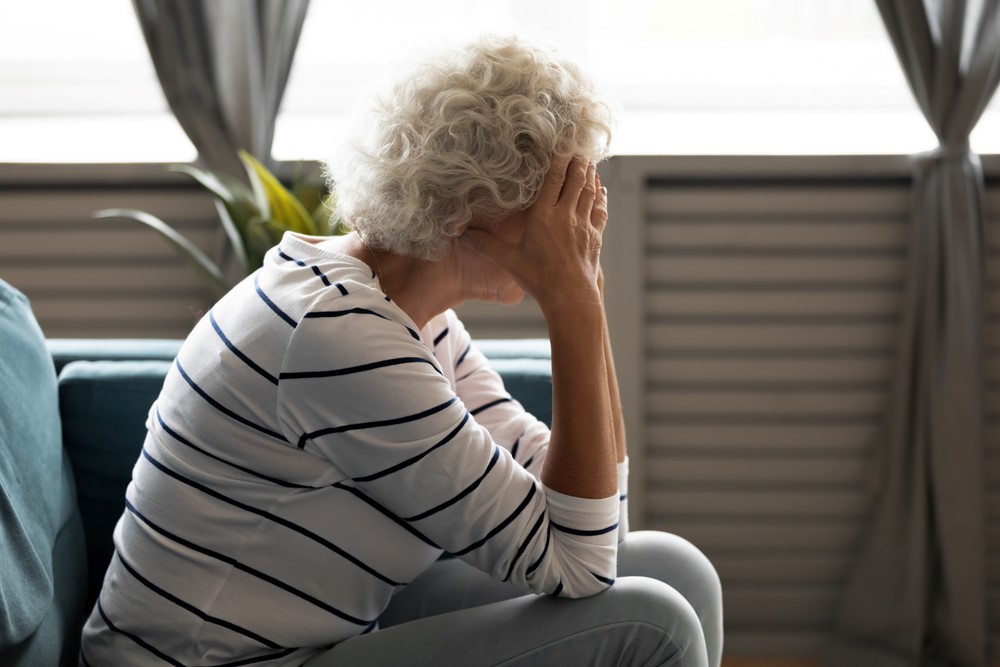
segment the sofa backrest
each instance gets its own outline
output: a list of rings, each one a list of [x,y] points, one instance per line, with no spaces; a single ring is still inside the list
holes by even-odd
[[[0,279],[0,664],[13,666],[75,664],[80,625],[84,609],[86,557],[71,468],[62,445],[56,378],[51,357],[26,297]]]

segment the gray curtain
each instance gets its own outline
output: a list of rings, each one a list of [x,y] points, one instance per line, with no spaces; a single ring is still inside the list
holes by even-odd
[[[211,169],[220,169],[243,179],[245,173],[236,153],[242,147],[270,167],[275,122],[308,6],[308,0],[132,0],[154,65],[170,108],[199,153],[201,163]]]
[[[906,289],[898,340],[898,352],[884,436],[877,444],[875,508],[838,613],[833,641],[824,661],[830,667],[984,666],[986,660],[984,456],[983,436],[984,396],[982,333],[984,280],[983,229],[983,179],[979,157],[970,151],[968,137],[1000,81],[1000,1],[968,3],[964,0],[875,0],[918,106],[941,142],[938,149],[914,158],[914,199]]]

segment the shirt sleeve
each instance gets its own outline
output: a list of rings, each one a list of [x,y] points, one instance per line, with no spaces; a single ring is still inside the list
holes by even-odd
[[[540,478],[550,439],[550,431],[546,424],[538,420],[507,392],[502,379],[471,338],[457,314],[450,310],[429,333],[434,345],[434,352],[446,375],[454,378],[455,391],[479,423],[488,430],[495,441],[510,451],[513,458],[536,478]],[[628,458],[617,466],[620,505],[618,535],[619,542],[624,540],[628,532],[627,502],[628,498]]]
[[[549,427],[527,411],[505,388],[502,378],[492,367],[489,361],[476,345],[455,313],[449,310],[442,319],[444,328],[435,336],[434,352],[446,375],[454,378],[454,389],[478,422],[488,430],[495,441],[509,451],[514,459],[537,478],[541,473],[550,437]]]
[[[287,351],[279,382],[279,417],[283,433],[292,445],[328,459],[346,476],[348,482],[436,545],[501,580],[514,582],[535,592],[580,597],[596,594],[612,584],[616,575],[619,498],[583,499],[557,493],[547,488],[511,456],[467,408],[443,373],[437,360],[396,307],[374,296],[360,302],[356,292],[351,298],[336,299],[317,307],[300,320]]]

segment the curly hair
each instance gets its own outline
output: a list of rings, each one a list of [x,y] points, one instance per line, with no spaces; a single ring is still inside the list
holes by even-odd
[[[556,53],[515,37],[484,37],[466,46],[442,51],[400,75],[386,93],[374,97],[355,119],[354,134],[327,168],[339,215],[372,247],[423,259],[439,259],[450,241],[475,217],[496,221],[535,202],[553,157],[571,154],[596,162],[607,156],[612,124],[611,105],[578,66]]]

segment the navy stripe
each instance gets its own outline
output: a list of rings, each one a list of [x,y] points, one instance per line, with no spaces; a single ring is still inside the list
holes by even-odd
[[[277,249],[277,253],[283,258],[289,261],[291,261],[302,267],[309,267],[317,277],[320,277],[323,282],[327,287],[331,286],[329,279],[314,265],[309,265],[304,261],[293,258],[285,253],[279,246]]]
[[[367,314],[375,316],[388,321],[393,321],[381,314],[366,308],[355,307],[350,309],[330,311],[312,311],[305,314],[303,318],[311,318],[309,319],[340,317],[352,314]]]
[[[295,262],[297,264],[302,267],[306,267],[307,266],[305,262],[297,259],[292,258],[283,251],[279,245],[276,249],[278,254],[283,258],[289,261]]]
[[[455,369],[463,362],[470,351],[472,346],[471,341],[462,353],[457,360],[455,364]]]
[[[533,454],[532,456],[527,459],[522,465],[522,467],[526,468],[530,466],[530,465],[533,461],[535,457]]]
[[[91,663],[88,661],[81,648],[80,654],[80,658],[85,667],[92,667]]]
[[[359,423],[327,428],[304,434],[299,438],[298,448],[303,449],[307,440],[343,432],[394,425],[416,421],[440,412],[458,401],[458,397],[453,397],[446,402],[421,412],[387,420],[376,421]]]
[[[611,579],[592,572],[591,573],[595,578],[603,583],[610,585],[608,586],[615,584],[615,579]]]
[[[351,478],[356,482],[370,482],[403,469],[415,463],[435,450],[452,440],[466,424],[470,417],[467,411],[461,421],[454,429],[441,440],[423,452],[381,471],[364,476]]]
[[[178,358],[175,363],[181,375],[194,390],[211,405],[221,412],[235,420],[260,432],[282,441],[287,442],[282,434],[276,432],[250,421],[242,416],[226,407],[211,397],[193,381],[183,368]]]
[[[121,629],[114,625],[108,617],[103,608],[99,598],[97,601],[97,608],[100,615],[109,628],[115,632],[129,638],[135,643],[166,662],[177,667],[185,667],[183,664],[167,655],[138,636],[134,634]]]
[[[474,416],[490,408],[503,403],[510,402],[513,400],[511,397],[506,397],[504,398],[496,399],[484,405],[472,410],[471,413]]]
[[[128,572],[142,584],[155,593],[198,617],[204,621],[227,629],[250,638],[272,649],[279,649],[286,648],[277,643],[229,621],[215,617],[204,612],[193,605],[177,597],[153,583],[142,575],[131,565],[125,559],[116,548],[115,554]]]
[[[359,489],[338,482],[331,485],[335,488],[349,492],[363,501],[378,511],[404,529],[419,539],[435,549],[440,549],[442,548],[420,532],[390,510],[365,494]]]
[[[156,468],[167,475],[204,493],[243,510],[257,515],[283,526],[308,538],[327,548],[371,575],[393,586],[398,586],[404,583],[395,581],[378,572],[357,558],[321,536],[295,523],[266,511],[230,498],[206,486],[188,478],[170,469],[152,457],[144,447],[141,454]]]
[[[437,346],[447,335],[449,332],[449,328],[447,327],[442,331],[434,338],[433,342],[433,346]]]
[[[259,272],[254,274],[254,284],[257,293],[272,311],[294,328],[297,324],[294,320],[280,309],[264,292],[259,285]]]
[[[624,494],[619,496],[619,500],[622,501],[623,501],[627,500],[628,496],[628,494]]]
[[[127,510],[159,534],[187,548],[225,563],[252,576],[258,578],[345,620],[358,625],[367,625],[376,621],[368,621],[349,615],[309,594],[260,571],[250,567],[235,559],[196,544],[165,529],[153,522],[140,512],[126,498],[125,503]]]
[[[551,595],[551,597],[558,597],[561,592],[562,592],[563,588],[563,584],[561,579],[556,588]]]
[[[279,380],[270,374],[239,350],[223,333],[214,316],[214,312],[210,310],[209,313],[211,323],[216,332],[228,348],[240,359],[256,372],[272,383],[277,385]]]
[[[320,278],[324,285],[328,287],[333,286],[325,274],[317,267],[314,265],[310,267],[315,275]]]
[[[406,517],[406,521],[418,521],[426,518],[450,506],[464,498],[478,487],[493,468],[499,459],[500,452],[499,447],[494,446],[494,453],[490,461],[482,474],[472,483],[454,497],[420,514],[410,517]]]
[[[550,522],[553,527],[563,532],[574,535],[583,536],[595,536],[605,534],[613,531],[618,528],[618,522],[612,525],[604,528],[593,530],[582,530],[560,525],[555,522]]]
[[[280,652],[268,654],[260,656],[217,665],[213,665],[210,667],[239,667],[250,664],[272,660],[288,656],[288,655],[300,649],[293,648],[289,648]]]
[[[479,368],[473,368],[473,369],[461,377],[455,380],[455,384],[457,384],[463,380],[466,380],[475,375]]]
[[[350,309],[335,311],[312,311],[303,316],[306,318],[324,318],[339,317],[351,314],[366,314],[375,316],[388,321],[394,321],[384,315],[365,308],[356,307]],[[420,340],[419,333],[407,326],[400,323],[415,340]]]
[[[523,435],[523,433],[521,437],[520,435],[511,448],[511,454],[516,460],[516,455],[518,450],[521,438]]]
[[[455,556],[460,556],[465,554],[480,547],[500,532],[512,522],[513,522],[527,506],[536,492],[536,485],[533,481],[531,487],[528,493],[515,510],[505,519],[480,540],[457,552],[453,552]]]
[[[344,296],[348,295],[348,290],[339,282],[335,284],[335,286],[341,293]]]
[[[156,414],[157,420],[166,433],[179,442],[196,451],[208,457],[259,478],[287,488],[293,488],[314,489],[318,487],[302,485],[269,476],[251,469],[232,462],[211,453],[199,447],[188,440],[172,429],[166,424],[157,407]]]
[[[546,530],[546,540],[542,552],[539,556],[526,570],[526,575],[530,575],[541,563],[548,550],[552,532],[551,530]]]
[[[362,372],[375,369],[397,365],[412,363],[425,363],[438,370],[434,363],[429,359],[418,357],[399,357],[346,368],[322,371],[284,372],[279,375],[281,380],[333,377]]]
[[[514,568],[516,564],[527,548],[534,536],[541,526],[545,517],[545,512],[543,512],[538,519],[530,531],[528,535],[519,547],[510,565],[506,575],[503,579],[503,581],[508,581],[512,575]]]

